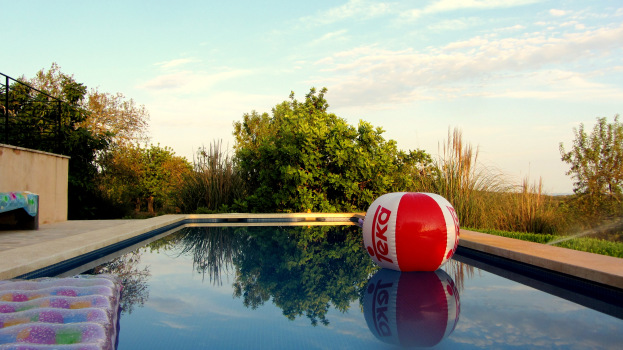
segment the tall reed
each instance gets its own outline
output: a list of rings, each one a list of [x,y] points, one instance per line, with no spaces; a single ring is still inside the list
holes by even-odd
[[[438,157],[433,160],[434,170],[431,176],[421,177],[420,184],[420,190],[439,194],[445,198],[452,204],[456,211],[462,226],[473,227],[488,227],[494,225],[496,218],[501,215],[499,208],[494,202],[500,200],[493,194],[506,192],[510,189],[501,173],[493,169],[478,164],[478,147],[474,150],[470,143],[463,143],[462,132],[456,128],[452,132],[448,129],[448,139],[440,148]]]
[[[564,231],[567,227],[567,220],[564,219],[564,214],[556,205],[554,198],[543,193],[543,185],[541,177],[537,182],[531,183],[527,175],[518,187],[517,191],[505,194],[503,204],[508,214],[500,218],[495,228],[510,231],[540,233],[554,233]]]
[[[183,212],[195,212],[199,209],[205,211],[213,212],[224,210],[233,204],[235,200],[241,198],[244,192],[244,184],[240,176],[234,160],[223,148],[222,141],[215,141],[207,148],[204,146],[199,149],[193,161],[193,170],[189,175],[185,177],[180,196],[180,201],[179,206]]]

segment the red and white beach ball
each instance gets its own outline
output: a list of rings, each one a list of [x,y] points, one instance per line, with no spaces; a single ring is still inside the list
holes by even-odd
[[[426,193],[401,192],[385,194],[376,199],[367,211],[363,225],[363,233],[364,243],[369,254],[375,263],[384,268],[401,271],[435,271],[451,258],[456,250],[459,240],[459,222],[455,211],[451,204],[444,198],[436,194]]]
[[[460,312],[460,300],[458,291],[451,277],[441,269],[434,272],[403,272],[381,269],[369,280],[364,298],[364,317],[369,328],[376,338],[386,343],[407,347],[431,347],[436,345],[452,333],[458,323]]]

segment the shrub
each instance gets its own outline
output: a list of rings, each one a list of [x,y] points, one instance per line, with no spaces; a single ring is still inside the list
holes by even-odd
[[[207,148],[202,146],[197,152],[196,157],[193,161],[193,170],[185,176],[178,200],[178,206],[184,213],[211,213],[228,210],[238,199],[242,198],[245,191],[245,186],[241,178],[237,167],[233,159],[222,147],[222,141],[215,141]]]
[[[414,183],[413,172],[426,167],[431,158],[423,151],[402,152],[398,149],[395,141],[382,138],[383,130],[363,121],[356,127],[347,124],[346,120],[327,111],[328,105],[324,98],[325,88],[318,93],[312,88],[303,102],[297,101],[292,93],[289,100],[274,107],[271,116],[254,112],[244,115],[243,121],[235,123],[236,155],[245,183],[249,184],[249,195],[245,198],[243,210],[262,212],[304,212],[309,210],[326,212],[364,210],[380,195],[389,192],[410,190]]]

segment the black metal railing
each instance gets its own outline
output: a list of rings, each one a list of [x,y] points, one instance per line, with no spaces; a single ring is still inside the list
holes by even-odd
[[[63,106],[65,102],[58,98],[35,88],[24,82],[15,79],[7,75],[0,73],[0,129],[0,143],[27,148],[50,152],[61,153],[63,138]]]

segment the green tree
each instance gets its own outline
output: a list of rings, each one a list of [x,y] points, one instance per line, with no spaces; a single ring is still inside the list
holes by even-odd
[[[574,178],[574,192],[577,196],[577,204],[589,217],[602,216],[610,217],[620,215],[623,211],[621,203],[621,197],[623,189],[623,126],[615,115],[613,123],[608,123],[606,118],[597,118],[597,122],[590,134],[586,132],[583,123],[574,131],[575,137],[572,148],[568,153],[560,142],[560,151],[564,162],[568,163],[571,167],[567,174]]]
[[[144,105],[137,105],[133,99],[128,99],[121,93],[114,94],[101,92],[96,89],[87,90],[86,85],[81,87],[79,100],[74,102],[86,112],[78,125],[88,130],[97,137],[102,135],[111,136],[111,142],[117,144],[133,143],[145,141],[149,118],[149,114]],[[31,85],[40,90],[44,91],[53,96],[59,96],[67,97],[64,87],[68,81],[75,81],[73,76],[62,73],[61,68],[58,64],[53,63],[47,71],[41,69],[34,78],[28,81]]]
[[[144,148],[131,144],[117,145],[103,156],[101,160],[102,168],[98,182],[99,188],[106,197],[121,206],[134,203],[136,213],[146,206],[148,212],[153,215],[157,208],[169,210],[175,205],[177,195],[182,185],[183,179],[192,167],[185,158],[177,156],[170,148],[153,145]]]
[[[248,187],[249,194],[241,206],[244,210],[261,211],[299,212],[308,210],[329,212],[365,209],[377,197],[385,192],[413,190],[418,173],[428,166],[431,160],[429,155],[420,150],[407,152],[399,151],[394,140],[386,141],[382,136],[383,130],[361,120],[357,128],[347,124],[345,120],[327,112],[329,106],[324,97],[327,90],[323,89],[319,92],[312,88],[303,102],[296,101],[292,92],[290,99],[274,107],[271,115],[254,112],[244,115],[242,121],[234,123],[235,149],[242,176]]]
[[[144,105],[137,105],[133,99],[127,99],[123,94],[119,93],[113,94],[101,92],[96,89],[92,89],[88,94],[86,102],[84,106],[90,112],[88,116],[81,125],[85,127],[97,135],[109,133],[113,135],[112,141],[116,144],[124,144],[136,142],[143,142],[148,140],[147,133],[149,114]]]
[[[129,185],[137,182],[123,183],[116,181],[116,187],[100,192],[102,183],[110,182],[110,178],[100,179],[101,173],[124,173],[123,179],[136,178],[136,174],[132,175],[138,165],[133,163],[140,158],[132,144],[145,141],[149,115],[145,107],[137,104],[120,93],[114,94],[100,92],[96,88],[87,93],[87,87],[82,84],[76,83],[73,76],[62,73],[59,65],[54,62],[48,70],[40,70],[32,80],[21,79],[37,89],[58,97],[67,103],[58,105],[62,110],[61,133],[55,132],[56,123],[43,124],[40,120],[53,119],[59,112],[58,106],[42,94],[35,94],[22,86],[12,90],[12,95],[24,90],[15,101],[24,111],[37,111],[26,116],[23,112],[17,120],[28,126],[30,136],[22,138],[31,142],[24,147],[39,148],[35,144],[43,144],[35,135],[48,135],[55,140],[62,140],[60,147],[49,147],[44,150],[70,156],[69,185],[69,219],[90,218],[108,218],[119,217],[125,213],[124,208],[127,204],[120,199],[129,197],[134,199],[134,204],[139,206],[145,202],[152,209],[155,199],[161,207],[172,206],[170,199],[163,200],[163,192],[170,192],[169,188],[159,189],[154,188],[153,183],[166,183],[152,179],[165,174],[178,172],[170,168],[152,172],[151,179],[152,186],[133,188]],[[141,193],[155,193],[146,195],[147,200],[139,199]],[[151,156],[157,158],[159,153],[157,151]],[[50,130],[42,130],[43,125]],[[172,162],[164,162],[168,167]],[[151,158],[144,157],[140,161]],[[173,175],[174,180],[180,180]],[[109,165],[114,168],[106,169]]]
[[[11,86],[8,110],[11,117],[10,130],[17,133],[16,138],[10,142],[16,145],[69,156],[68,193],[68,219],[93,218],[99,211],[95,208],[100,205],[93,181],[97,173],[95,162],[98,153],[106,149],[110,143],[112,135],[106,132],[95,134],[81,124],[89,117],[89,111],[82,107],[85,99],[87,87],[75,81],[73,77],[60,72],[59,67],[54,65],[49,72],[39,71],[33,80],[19,79],[28,85],[15,83]],[[47,91],[47,95],[38,91]],[[52,99],[49,95],[57,97]]]

